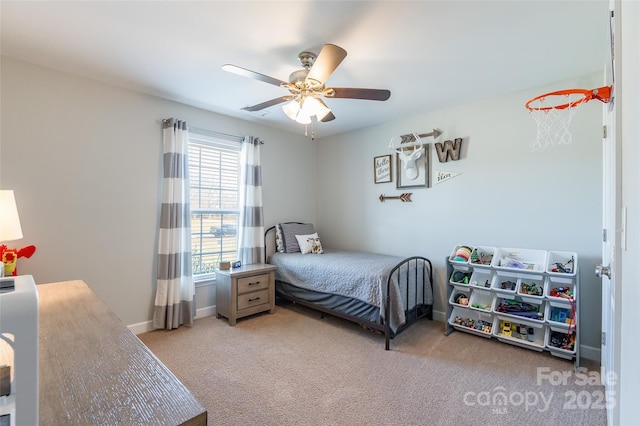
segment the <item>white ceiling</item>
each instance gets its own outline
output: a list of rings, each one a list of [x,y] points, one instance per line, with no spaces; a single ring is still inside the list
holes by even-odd
[[[289,93],[285,89],[220,70],[223,64],[230,63],[283,80],[300,67],[297,54],[305,49],[318,52],[324,43],[338,44],[349,54],[326,83],[327,87],[357,87],[389,89],[392,97],[386,102],[340,99],[325,100],[337,119],[314,125],[319,138],[447,106],[542,85],[603,69],[608,40],[608,0],[566,1],[299,1],[110,1],[34,2],[1,0],[1,54],[6,56],[293,132],[302,133],[304,126],[289,120],[278,105],[253,114],[240,109]]]

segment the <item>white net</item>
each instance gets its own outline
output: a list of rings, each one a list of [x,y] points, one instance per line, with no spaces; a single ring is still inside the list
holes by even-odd
[[[572,135],[569,129],[570,124],[578,106],[588,101],[583,94],[571,94],[567,95],[558,95],[541,97],[529,103],[530,114],[537,123],[537,138],[531,142],[531,151],[541,151],[552,145],[567,145],[572,143]]]

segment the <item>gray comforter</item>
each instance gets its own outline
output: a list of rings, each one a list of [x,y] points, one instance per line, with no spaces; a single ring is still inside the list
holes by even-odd
[[[270,256],[268,262],[278,267],[275,275],[276,279],[305,289],[351,297],[380,308],[381,316],[384,317],[384,292],[389,272],[404,258],[394,256],[350,251],[339,251],[325,250],[324,254],[281,253],[277,252]],[[390,288],[391,310],[390,327],[395,332],[405,321],[405,316],[403,303],[405,290],[398,285],[398,280],[394,279]],[[427,304],[432,303],[432,297],[429,286],[427,297]],[[406,268],[400,272],[406,274]],[[419,270],[419,274],[427,273]],[[416,272],[412,270],[411,276]]]

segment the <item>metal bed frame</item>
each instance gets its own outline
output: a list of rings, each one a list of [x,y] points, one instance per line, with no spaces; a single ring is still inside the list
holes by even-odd
[[[412,256],[402,260],[392,268],[387,277],[385,292],[384,318],[389,319],[391,310],[389,294],[391,281],[395,275],[398,284],[406,290],[400,294],[405,294],[404,306],[407,307],[405,311],[405,321],[395,333],[391,331],[390,322],[386,319],[380,323],[375,322],[320,305],[297,297],[281,293],[276,286],[277,296],[290,302],[313,309],[317,311],[350,321],[372,330],[382,332],[385,337],[385,349],[390,350],[390,340],[421,318],[425,317],[433,321],[433,304],[425,304],[425,287],[429,286],[433,297],[433,272],[431,260],[421,256]],[[268,234],[273,233],[275,238],[275,226],[271,226],[264,232],[265,242],[265,264],[268,260]],[[412,267],[416,272],[410,280],[409,273],[405,274],[405,279],[401,281],[399,272],[406,265],[407,271]],[[410,284],[414,289],[413,295],[423,294],[421,302],[410,300]],[[420,274],[416,273],[421,269],[425,269],[427,273]],[[418,292],[418,285],[422,285],[422,291]],[[301,224],[303,222],[285,222]],[[417,277],[422,276],[422,281]],[[296,283],[287,283],[293,285]]]

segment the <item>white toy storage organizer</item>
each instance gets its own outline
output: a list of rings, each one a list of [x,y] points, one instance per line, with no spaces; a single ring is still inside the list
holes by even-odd
[[[9,395],[0,396],[0,419],[11,426],[20,425],[37,425],[39,418],[39,387],[38,379],[39,371],[38,299],[38,295],[35,283],[31,275],[23,275],[9,278],[14,280],[14,288],[0,292],[0,335],[2,347],[9,347],[8,354],[2,352],[2,359],[11,358],[9,365],[12,370],[12,377]]]
[[[495,338],[502,342],[537,351],[548,351],[555,356],[575,361],[575,367],[580,366],[579,342],[579,289],[578,256],[573,252],[554,251],[462,245],[457,245],[447,259],[448,295],[446,336],[456,329],[487,338]]]

